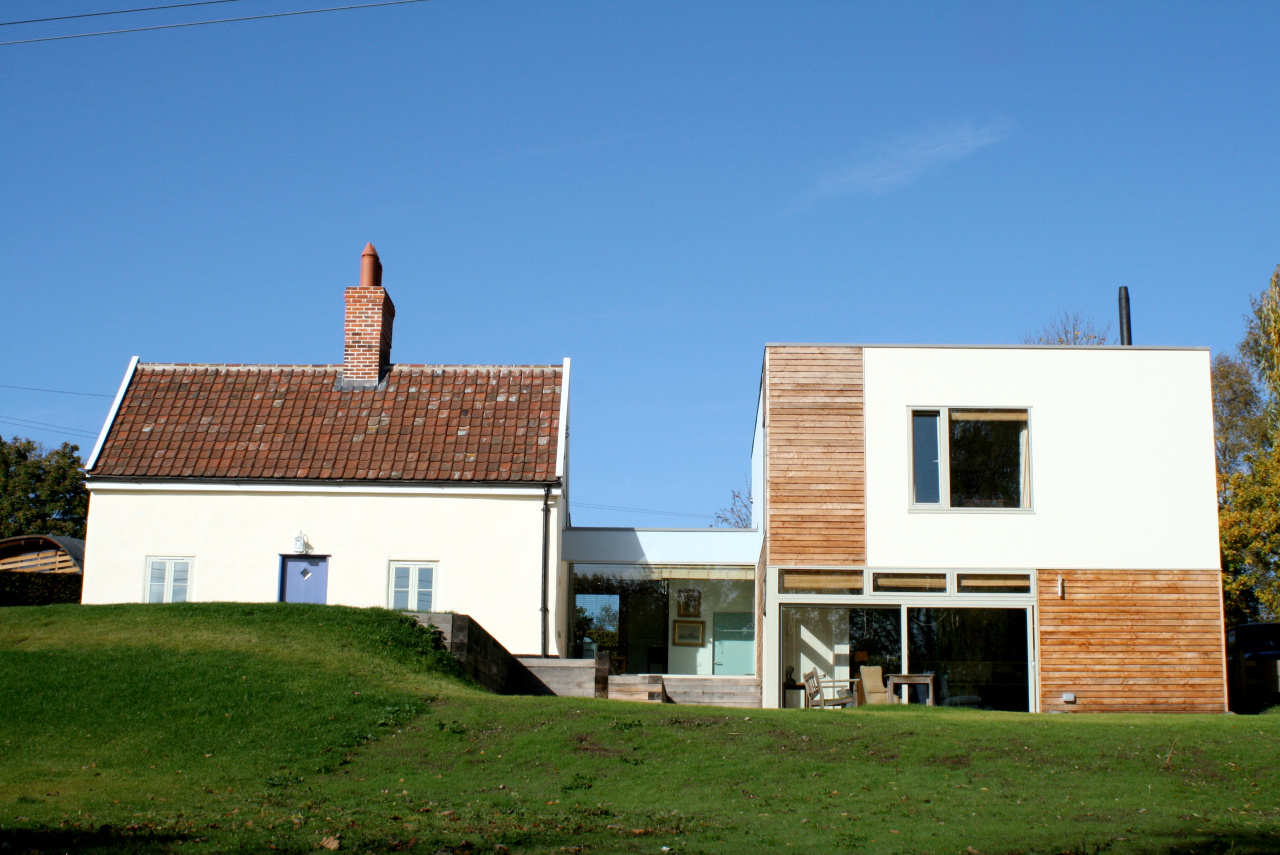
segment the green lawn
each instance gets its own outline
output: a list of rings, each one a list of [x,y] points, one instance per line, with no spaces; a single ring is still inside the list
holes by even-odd
[[[0,610],[0,844],[4,852],[317,852],[325,840],[345,852],[596,852],[1137,853],[1280,852],[1280,716],[1022,715],[913,707],[833,711],[749,711],[568,699],[495,697],[462,683],[426,633],[393,612],[314,606],[213,605],[13,608]]]

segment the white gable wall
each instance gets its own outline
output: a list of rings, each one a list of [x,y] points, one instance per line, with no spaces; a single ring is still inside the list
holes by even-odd
[[[469,614],[515,655],[537,655],[541,647],[540,613],[543,537],[542,490],[463,489],[453,493],[357,489],[346,492],[268,489],[122,488],[101,482],[91,487],[92,517],[87,539],[83,603],[144,602],[148,556],[193,558],[189,595],[191,601],[275,602],[279,599],[281,556],[294,553],[294,536],[304,531],[316,555],[329,555],[328,603],[360,607],[388,606],[389,566],[392,561],[436,561],[433,610]],[[553,490],[550,536],[550,649],[554,656],[563,642],[557,580],[561,521],[558,492]]]
[[[971,568],[1186,569],[1218,567],[1219,559],[1208,351],[1131,348],[947,348],[874,346],[864,349],[865,378],[868,566],[884,568]],[[911,407],[1028,408],[1032,509],[916,511],[910,510]]]

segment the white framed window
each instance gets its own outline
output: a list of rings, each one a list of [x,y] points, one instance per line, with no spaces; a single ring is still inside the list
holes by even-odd
[[[170,557],[152,556],[147,558],[146,603],[178,603],[187,601],[193,563],[193,557]]]
[[[912,449],[911,468],[911,505],[918,509],[1030,509],[1029,411],[1024,409],[978,408],[921,408],[911,410]]]
[[[420,612],[428,612],[432,610],[434,599],[436,567],[435,562],[416,562],[394,561],[390,563],[389,582],[389,607],[396,610]]]

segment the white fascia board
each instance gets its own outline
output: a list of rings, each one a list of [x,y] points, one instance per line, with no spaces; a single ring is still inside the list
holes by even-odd
[[[724,565],[754,567],[759,557],[760,547],[759,532],[748,529],[701,529],[665,530],[614,528],[573,528],[565,530],[563,538],[563,560],[575,563],[610,564]]]
[[[247,493],[371,495],[507,496],[542,497],[546,485],[482,487],[375,484],[311,484],[236,482],[108,481],[89,479],[85,485],[92,492]],[[553,487],[551,493],[554,498],[560,495],[560,488]]]
[[[801,342],[768,342],[764,347],[832,347],[874,349],[935,349],[958,350],[1069,350],[1075,352],[1108,351],[1199,351],[1210,352],[1211,348],[1207,346],[1116,345],[1091,345],[1083,347],[1078,345],[1000,344],[931,344],[909,343],[901,344],[879,343]]]
[[[120,406],[133,377],[140,359],[136,354],[131,359],[100,433],[89,457],[85,464],[85,470],[88,471],[92,469],[104,445]]]
[[[555,475],[557,479],[563,479],[565,475],[565,464],[567,457],[567,444],[570,382],[570,358],[566,357],[563,360],[562,378],[561,385],[562,389],[557,442],[557,453]]]

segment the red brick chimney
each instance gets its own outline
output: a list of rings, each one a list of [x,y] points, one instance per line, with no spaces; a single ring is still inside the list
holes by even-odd
[[[362,254],[361,279],[359,286],[345,289],[345,340],[342,382],[345,387],[370,388],[377,386],[389,367],[395,309],[393,302],[382,287],[382,265],[373,244],[368,242]]]

